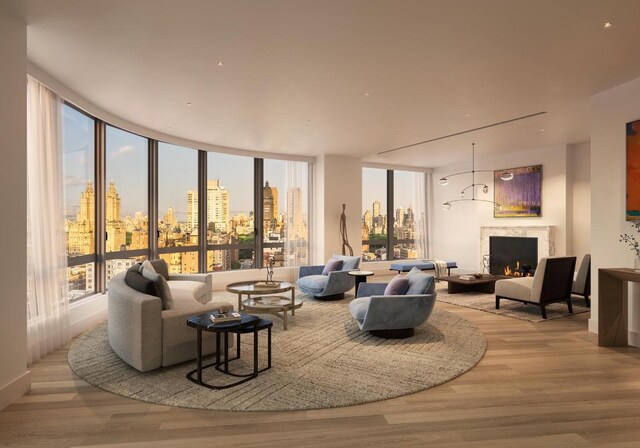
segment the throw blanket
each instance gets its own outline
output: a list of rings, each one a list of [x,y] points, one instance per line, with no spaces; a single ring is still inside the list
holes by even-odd
[[[439,277],[446,276],[448,272],[448,268],[447,263],[445,260],[434,259],[432,260],[424,260],[424,261],[433,263],[435,268],[435,277]]]

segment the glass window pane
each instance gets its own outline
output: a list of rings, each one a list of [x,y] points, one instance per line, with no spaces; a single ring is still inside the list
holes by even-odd
[[[158,143],[158,226],[159,234],[158,247],[170,247],[193,246],[198,244],[198,151],[164,143]]]
[[[69,303],[72,303],[81,299],[91,294],[95,291],[95,286],[94,282],[95,278],[95,263],[85,264],[67,267],[68,295]]]
[[[362,177],[362,196],[363,200],[362,207],[362,211],[363,215],[362,220],[362,257],[363,261],[387,260],[386,238],[387,232],[387,216],[386,212],[387,208],[387,171],[383,169],[369,168],[363,168]]]
[[[190,251],[188,252],[179,252],[164,254],[160,254],[160,258],[164,260],[168,266],[169,274],[192,273],[199,273],[198,251]]]
[[[95,220],[94,173],[95,165],[94,159],[95,147],[94,141],[95,123],[93,119],[69,106],[64,104],[62,115],[63,124],[62,128],[63,132],[62,140],[65,211],[66,248],[68,256],[86,255],[95,253]]]
[[[308,264],[308,163],[302,162],[264,159],[263,216],[264,266],[270,256],[274,257],[275,266],[292,266]]]
[[[209,245],[250,244],[255,243],[254,228],[254,158],[209,152],[207,156],[207,239]],[[214,250],[208,252],[207,271],[213,271],[239,269],[243,266],[253,267],[253,249],[236,249]]]
[[[148,139],[107,125],[106,130],[106,184],[105,213],[107,237],[106,246],[107,252],[148,248]]]
[[[395,210],[393,227],[394,241],[403,240],[394,244],[394,248],[393,259],[413,259],[417,258],[417,253],[415,243],[415,224],[416,196],[415,192],[416,188],[416,176],[425,174],[406,171],[394,171],[394,206]]]
[[[122,272],[124,272],[135,264],[143,261],[148,258],[145,256],[138,256],[140,257],[135,257],[119,259],[115,259],[107,260],[106,265],[106,275],[107,283],[116,275]]]
[[[254,248],[245,248],[243,249],[208,250],[207,255],[207,271],[221,271],[241,269],[254,269]]]

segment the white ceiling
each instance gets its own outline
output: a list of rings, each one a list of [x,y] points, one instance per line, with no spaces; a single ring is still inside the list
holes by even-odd
[[[640,0],[245,0],[28,0],[28,56],[32,62],[96,105],[133,123],[183,138],[229,147],[292,154],[350,154],[374,162],[436,167],[469,158],[470,143],[475,140],[478,155],[589,141],[588,99],[593,94],[640,76],[637,43],[640,39]],[[547,115],[379,156],[377,152],[545,110]],[[602,25],[609,20],[614,26],[606,31]]]

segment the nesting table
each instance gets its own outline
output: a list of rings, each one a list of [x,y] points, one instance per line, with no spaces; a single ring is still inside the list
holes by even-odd
[[[302,302],[295,302],[295,285],[288,282],[281,282],[277,281],[270,285],[263,281],[245,281],[228,284],[226,290],[238,295],[238,310],[252,312],[260,314],[270,314],[281,318],[283,322],[283,329],[287,331],[288,317],[289,311],[293,317],[296,309],[302,307]],[[290,292],[290,297],[276,294]],[[247,296],[244,300],[242,296]]]

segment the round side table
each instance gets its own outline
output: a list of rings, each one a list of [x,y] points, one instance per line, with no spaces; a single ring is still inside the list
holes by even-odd
[[[355,278],[355,294],[357,298],[358,289],[360,284],[360,283],[365,282],[367,281],[367,277],[369,276],[373,276],[374,272],[370,271],[354,270],[355,271],[350,271],[349,270],[348,275],[356,277]]]

